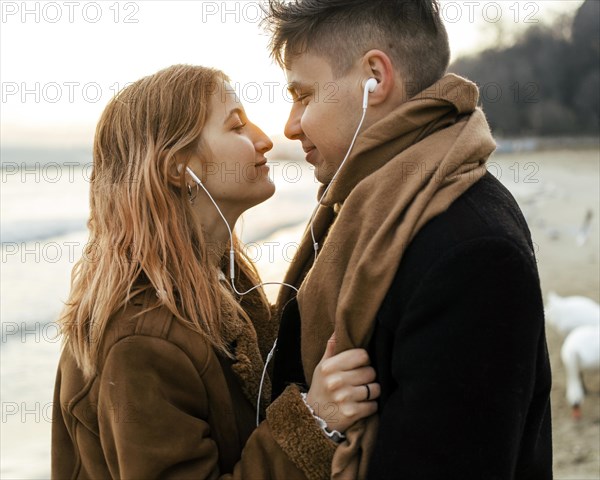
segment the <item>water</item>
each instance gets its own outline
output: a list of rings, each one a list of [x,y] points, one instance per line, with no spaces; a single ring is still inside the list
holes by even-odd
[[[0,434],[0,478],[49,478],[50,464],[50,438],[53,386],[60,348],[60,341],[55,321],[68,294],[71,268],[80,257],[87,240],[88,194],[91,167],[89,159],[81,150],[51,151],[2,149],[2,178],[0,196],[1,281],[0,286],[0,313],[2,336],[0,347],[0,402],[2,406],[2,428]],[[305,164],[271,161],[271,175],[277,186],[277,192],[273,198],[248,212],[241,222],[240,236],[247,244],[247,252],[256,262],[264,280],[280,281],[294,251],[305,223],[314,207],[317,186],[311,170]],[[278,289],[269,287],[268,294],[273,299]]]
[[[54,322],[68,293],[70,271],[86,242],[85,222],[88,214],[89,159],[81,151],[49,152],[18,150],[8,151],[3,147],[0,192],[0,226],[1,250],[0,314],[2,333],[0,348],[0,400],[2,407],[2,427],[0,431],[0,478],[49,478],[52,393],[60,345]],[[492,157],[488,167],[511,191],[520,203],[532,230],[544,290],[552,289],[565,294],[582,294],[598,299],[598,151],[588,152],[558,151]],[[245,214],[241,236],[248,246],[247,252],[255,260],[264,280],[281,280],[305,224],[315,204],[316,183],[307,165],[274,161],[272,172],[278,190],[275,197]],[[580,428],[565,436],[573,427],[561,425],[561,416],[555,416],[556,458],[579,465],[580,459],[571,459],[573,442],[580,442]],[[592,234],[584,246],[577,246],[575,235],[590,208],[593,212]],[[597,451],[597,424],[587,427],[591,451]],[[267,292],[272,300],[278,288],[268,288]]]

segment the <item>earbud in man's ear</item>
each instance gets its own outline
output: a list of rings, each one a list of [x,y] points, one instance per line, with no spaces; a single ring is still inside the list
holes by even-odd
[[[369,78],[365,84],[363,99],[363,109],[367,109],[368,105],[368,94],[374,92],[376,87],[378,83],[376,79],[374,78]]]

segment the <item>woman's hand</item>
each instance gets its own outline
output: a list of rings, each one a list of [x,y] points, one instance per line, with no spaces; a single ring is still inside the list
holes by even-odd
[[[365,349],[353,349],[334,355],[335,343],[335,333],[329,340],[324,354],[320,362],[315,369],[311,385],[306,398],[308,404],[313,408],[314,412],[326,422],[329,430],[337,430],[342,433],[358,420],[371,415],[377,411],[377,404],[374,400],[378,398],[381,392],[379,383],[374,383],[376,376],[375,370],[370,366],[370,357]]]

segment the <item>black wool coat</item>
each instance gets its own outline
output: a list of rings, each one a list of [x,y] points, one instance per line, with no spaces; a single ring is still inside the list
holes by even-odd
[[[369,479],[438,480],[544,480],[552,478],[552,444],[550,402],[551,374],[545,334],[542,295],[531,236],[517,203],[505,187],[488,173],[440,215],[423,227],[408,247],[378,314],[369,352],[382,388],[378,413],[380,418],[377,442],[369,467]],[[300,354],[300,320],[296,303],[293,299],[283,310],[274,367],[273,396],[277,397],[288,383],[305,383]],[[381,257],[372,261],[386,261],[383,251]]]

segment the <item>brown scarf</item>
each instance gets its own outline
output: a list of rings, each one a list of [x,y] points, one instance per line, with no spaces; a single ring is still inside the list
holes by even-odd
[[[295,259],[284,281],[293,284],[302,283],[297,297],[302,321],[301,332],[302,361],[307,383],[311,382],[314,369],[322,357],[327,341],[335,329],[337,342],[336,351],[368,347],[374,327],[376,315],[391,285],[405,250],[420,229],[430,220],[444,211],[486,172],[485,161],[496,148],[483,112],[477,108],[478,92],[477,85],[450,73],[432,86],[398,107],[359,136],[353,153],[323,200],[314,222],[314,232],[321,249],[315,264],[310,230],[305,232]],[[347,431],[347,439],[337,450],[333,460],[332,479],[364,478],[377,431],[377,415],[356,424]],[[289,289],[282,289],[278,302],[279,307],[290,298]],[[341,206],[337,218],[333,211]]]

